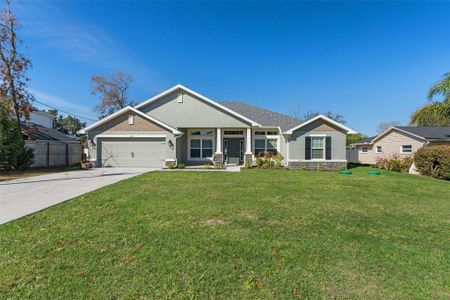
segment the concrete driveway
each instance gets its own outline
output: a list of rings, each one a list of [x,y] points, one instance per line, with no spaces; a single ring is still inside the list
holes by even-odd
[[[10,221],[38,211],[91,191],[147,172],[157,170],[148,168],[98,168],[94,169],[55,173],[15,180],[0,182],[0,224],[6,223]]]

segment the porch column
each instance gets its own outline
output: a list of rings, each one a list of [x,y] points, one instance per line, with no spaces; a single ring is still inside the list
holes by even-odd
[[[252,154],[251,147],[251,128],[247,128],[246,131],[246,152],[244,153],[248,154]]]
[[[222,141],[221,132],[221,128],[217,128],[216,131],[216,154],[222,154]]]
[[[222,139],[221,128],[217,128],[216,131],[216,150],[215,154],[214,165],[219,168],[222,168],[223,166],[224,160],[223,162],[222,143]]]
[[[246,166],[250,166],[252,165],[253,157],[251,145],[252,144],[251,141],[252,137],[251,136],[251,128],[247,128],[246,131],[246,151],[244,157],[244,162]]]

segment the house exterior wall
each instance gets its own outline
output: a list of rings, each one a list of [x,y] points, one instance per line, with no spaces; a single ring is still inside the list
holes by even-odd
[[[350,155],[352,159],[351,162],[357,163],[375,165],[378,159],[391,157],[394,155],[406,156],[410,156],[412,154],[401,154],[401,145],[412,145],[412,153],[416,152],[419,149],[424,146],[425,141],[419,138],[415,137],[394,129],[386,134],[371,145],[367,145],[368,149],[367,153],[362,153],[362,148],[366,146],[357,145],[355,150],[348,150],[352,153]],[[377,145],[382,147],[382,153],[376,153],[376,149]]]
[[[31,112],[29,118],[29,122],[45,127],[49,128],[53,128],[53,121],[54,117],[51,115],[47,113],[43,113],[38,111],[34,112]]]
[[[188,93],[180,91],[176,91],[156,101],[139,108],[143,112],[165,123],[177,128],[247,128],[250,126],[247,122],[239,120],[237,117],[206,102]]]
[[[98,158],[99,160],[102,147],[97,147],[101,141],[101,138],[97,138],[98,135],[107,136],[133,136],[137,138],[144,135],[161,135],[165,136],[167,145],[166,147],[165,158],[169,160],[175,160],[175,138],[173,134],[157,124],[149,120],[145,119],[133,112],[127,112],[93,129],[88,132],[88,138],[89,160],[99,164]],[[134,118],[132,125],[128,124],[128,116],[133,114]]]
[[[287,145],[289,157],[288,164],[289,168],[295,168],[304,167],[308,169],[322,168],[327,169],[345,168],[346,164],[346,132],[323,120],[319,119],[293,132]],[[320,136],[331,137],[331,160],[305,160],[305,141],[307,136]]]

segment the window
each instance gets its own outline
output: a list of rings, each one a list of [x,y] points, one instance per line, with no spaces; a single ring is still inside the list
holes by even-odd
[[[210,139],[191,139],[190,142],[190,157],[193,158],[207,158],[212,156],[213,152],[213,141]]]
[[[368,153],[368,147],[367,146],[363,146],[361,149],[361,153]]]
[[[382,153],[382,146],[376,146],[376,153]]]
[[[275,155],[277,155],[277,144],[278,140],[276,139],[255,139],[255,155],[260,155],[260,153],[268,152],[269,151],[273,153]]]
[[[191,138],[190,139],[189,146],[190,154],[190,158],[199,159],[205,159],[213,156],[213,141],[212,137],[214,134],[214,130],[191,130],[190,133]]]
[[[278,132],[276,131],[255,131],[255,135],[278,135]]]
[[[264,152],[265,152],[265,140],[263,139],[256,139],[255,142],[255,155],[259,155],[259,153]]]
[[[243,131],[241,130],[231,130],[227,131],[224,131],[224,135],[243,135]]]
[[[311,140],[311,158],[314,159],[324,159],[325,155],[324,153],[325,149],[325,137],[312,137]]]
[[[133,125],[134,123],[134,116],[132,115],[128,115],[128,123],[129,125]]]
[[[411,154],[412,152],[412,145],[402,145],[401,148],[401,153],[404,154]]]
[[[192,130],[191,133],[191,135],[196,136],[212,136],[213,134],[213,130]]]

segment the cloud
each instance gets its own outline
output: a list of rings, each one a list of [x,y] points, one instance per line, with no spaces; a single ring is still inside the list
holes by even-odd
[[[98,68],[104,69],[106,73],[110,73],[118,71],[124,71],[132,74],[136,80],[136,84],[140,85],[146,89],[152,89],[157,88],[161,84],[158,79],[161,76],[156,71],[143,65],[132,58],[133,54],[121,44],[117,43],[108,33],[105,29],[98,25],[72,18],[59,8],[49,3],[37,1],[31,2],[16,3],[14,10],[18,16],[22,24],[23,32],[45,47],[55,49],[63,56],[70,60],[86,64]]]
[[[44,103],[48,105],[64,111],[70,112],[72,115],[76,115],[94,120],[98,119],[96,115],[92,108],[91,108],[77,104],[76,105],[76,101],[71,100],[62,98],[37,89],[29,88],[30,92],[34,95],[37,101]],[[38,103],[35,103],[35,106],[42,109],[49,109],[49,107],[44,106]],[[82,121],[87,121],[86,119]]]

